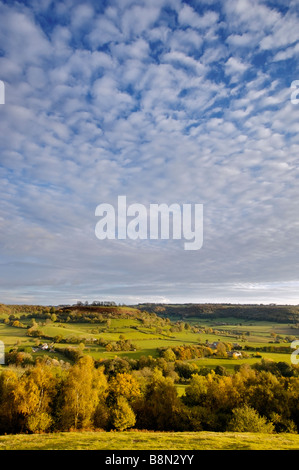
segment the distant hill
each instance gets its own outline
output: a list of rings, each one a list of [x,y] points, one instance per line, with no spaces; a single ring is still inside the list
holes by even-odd
[[[73,306],[68,306],[57,308],[57,313],[61,312],[72,313],[81,313],[87,315],[100,314],[104,317],[112,317],[116,318],[121,317],[130,317],[139,318],[141,315],[140,309],[138,307],[120,306],[102,306],[84,305],[80,306],[77,305]]]
[[[143,319],[151,317],[153,321],[157,317],[168,318],[173,321],[179,320],[188,321],[188,318],[208,319],[233,318],[245,320],[270,321],[280,323],[291,323],[295,324],[299,323],[299,306],[287,305],[227,304],[198,304],[194,303],[178,304],[146,303],[135,305],[124,305],[120,306],[114,305],[99,305],[101,306],[87,305],[59,306],[55,307],[34,305],[10,305],[0,304],[0,319],[13,315],[17,317],[24,315],[34,317],[40,317],[49,318],[53,310],[61,322],[70,317],[71,321],[103,318],[130,318]]]
[[[272,321],[280,323],[299,323],[299,306],[287,305],[279,305],[225,304],[164,304],[146,303],[135,305],[138,309],[154,313],[160,316],[172,319],[173,317],[186,320],[190,317],[196,317],[204,319],[223,318],[230,317],[249,320]]]
[[[147,312],[136,307],[123,305],[122,306],[112,305],[77,305],[57,306],[23,305],[8,305],[0,303],[0,320],[7,318],[12,320],[22,318],[50,319],[53,314],[55,315],[55,321],[66,322],[92,322],[103,321],[109,319],[135,319],[143,321],[148,321],[159,324],[165,323],[165,319],[153,312]]]

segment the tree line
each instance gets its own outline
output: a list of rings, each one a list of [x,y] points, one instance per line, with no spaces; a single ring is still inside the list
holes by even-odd
[[[193,317],[213,319],[217,319],[233,317],[242,320],[272,321],[273,322],[299,324],[299,305],[279,305],[271,304],[267,305],[259,304],[254,305],[252,304],[197,304],[159,304],[147,303],[145,304],[138,304],[137,308],[158,314],[169,318],[178,317],[183,320],[189,317]]]
[[[175,383],[170,371],[155,364],[151,368],[147,363],[140,369],[127,368],[124,361],[96,362],[88,354],[78,358],[73,365],[40,360],[29,367],[2,367],[0,374],[0,433],[41,432],[50,432],[76,430],[115,430],[120,431],[132,428],[143,430],[170,431],[221,431],[298,432],[299,426],[299,379],[297,366],[279,367],[274,364],[261,363],[256,367],[241,364],[232,374],[224,369],[207,370],[201,374],[199,370],[194,370],[190,377],[183,396],[179,397]]]

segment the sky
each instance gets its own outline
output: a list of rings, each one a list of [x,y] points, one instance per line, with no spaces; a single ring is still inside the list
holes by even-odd
[[[292,99],[292,82],[299,79],[299,0],[116,0],[94,1],[11,0],[0,2],[0,78],[5,86],[5,103],[0,106],[0,302],[54,305],[107,299],[119,303],[164,302],[168,303],[205,302],[299,304],[299,187],[298,182],[299,130],[299,104]],[[197,250],[184,250],[183,240],[123,239],[98,239],[95,234],[97,205],[104,204],[117,205],[118,196],[126,196],[127,204],[180,204],[203,204],[203,246]]]

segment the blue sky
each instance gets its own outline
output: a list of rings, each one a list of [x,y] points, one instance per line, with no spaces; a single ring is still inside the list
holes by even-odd
[[[225,0],[151,0],[73,1],[30,0],[0,2],[0,78],[5,84],[5,105],[0,105],[1,134],[0,151],[1,204],[0,209],[0,300],[5,303],[71,303],[80,300],[114,300],[118,302],[216,302],[299,303],[299,201],[298,168],[299,143],[298,130],[299,106],[291,102],[291,82],[299,79],[299,1]],[[95,208],[102,203],[116,204],[118,195],[126,195],[129,203],[204,204],[204,244],[199,251],[185,251],[177,240],[98,240],[95,235]]]

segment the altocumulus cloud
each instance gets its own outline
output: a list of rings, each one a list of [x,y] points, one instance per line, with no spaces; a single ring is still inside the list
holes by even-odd
[[[29,0],[16,2],[0,1],[0,78],[5,84],[5,105],[0,106],[1,125],[0,184],[1,302],[61,303],[102,298],[123,302],[162,301],[204,301],[298,303],[299,222],[298,156],[299,152],[298,121],[299,107],[291,103],[291,82],[299,78],[298,61],[299,22],[297,1],[231,0],[224,2],[213,0],[157,0],[68,1],[62,2]],[[204,242],[201,250],[185,252],[180,240],[98,240],[95,236],[95,208],[100,202],[116,205],[118,195],[127,195],[128,203],[204,204]]]

